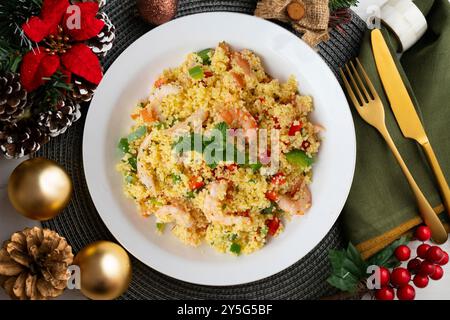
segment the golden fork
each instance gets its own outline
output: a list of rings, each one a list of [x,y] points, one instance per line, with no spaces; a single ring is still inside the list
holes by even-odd
[[[430,227],[434,241],[439,244],[444,243],[447,239],[448,235],[442,223],[416,183],[400,154],[386,127],[384,108],[382,102],[363,67],[358,59],[356,59],[357,65],[360,71],[359,72],[352,61],[349,65],[345,65],[345,72],[341,67],[340,73],[345,85],[346,90],[354,106],[362,118],[366,122],[378,130],[390,148],[399,164],[415,196],[420,213],[426,225]],[[348,77],[354,87],[349,84]]]

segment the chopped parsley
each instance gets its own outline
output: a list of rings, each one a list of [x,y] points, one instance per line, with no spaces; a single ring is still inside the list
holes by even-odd
[[[128,159],[128,163],[129,163],[133,171],[137,171],[137,157],[133,156]]]
[[[212,49],[208,48],[206,49],[204,49],[196,53],[202,60],[202,63],[205,65],[210,65],[211,63],[211,59],[210,55],[212,55]]]
[[[230,247],[230,252],[234,253],[238,255],[239,255],[241,251],[241,247],[240,245],[236,243],[232,243]]]
[[[172,173],[171,178],[172,176],[172,180],[174,184],[179,183],[181,181],[181,177],[178,175]]]
[[[119,140],[118,147],[123,153],[128,153],[129,151],[129,143],[127,138],[122,138]]]
[[[229,235],[228,238],[230,241],[233,241],[237,239],[238,235],[235,233],[233,233]]]
[[[194,191],[188,191],[186,195],[186,196],[188,199],[192,199],[195,198],[195,194],[196,195]]]

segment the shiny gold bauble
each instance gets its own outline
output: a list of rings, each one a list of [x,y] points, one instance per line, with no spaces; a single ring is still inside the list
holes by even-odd
[[[76,256],[73,264],[79,266],[81,279],[81,291],[86,297],[96,300],[111,300],[116,298],[123,294],[127,289],[131,280],[132,270],[130,258],[125,250],[120,246],[112,242],[106,241],[99,241],[91,244],[82,249]]]
[[[67,205],[70,199],[72,192],[72,183],[70,178],[63,168],[53,161],[42,158],[35,158],[23,162],[13,171],[9,179],[8,186],[8,195],[12,204],[18,212],[31,219],[42,221],[48,220],[54,217],[62,211]]]

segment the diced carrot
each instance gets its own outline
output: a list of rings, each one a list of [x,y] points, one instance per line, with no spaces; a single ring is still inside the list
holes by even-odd
[[[135,120],[141,115],[139,114],[131,114],[130,118],[131,116],[131,119]]]
[[[166,80],[163,78],[158,78],[160,79],[156,80],[154,84],[155,88],[159,88],[160,87],[166,83]]]
[[[141,115],[144,121],[145,122],[150,123],[156,121],[157,119],[154,113],[155,112],[153,112],[147,108],[145,108],[140,111],[140,115]]]

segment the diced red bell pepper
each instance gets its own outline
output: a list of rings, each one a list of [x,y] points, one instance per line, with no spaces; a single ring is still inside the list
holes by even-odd
[[[286,178],[284,173],[280,172],[277,172],[271,179],[271,183],[278,186],[283,185],[285,182],[286,184]]]
[[[311,144],[310,143],[309,141],[303,141],[301,146],[303,150],[307,150]]]
[[[281,129],[281,124],[280,126],[279,119],[276,117],[272,117],[273,122],[274,120],[274,126],[273,124],[274,129],[278,129],[277,130]]]
[[[267,191],[265,195],[265,196],[268,200],[276,202],[278,200],[278,196],[276,192],[272,190],[271,191]]]
[[[213,76],[213,72],[209,71],[204,71],[204,76],[205,78],[209,78],[209,77]]]
[[[275,218],[266,221],[266,225],[268,228],[268,234],[272,236],[274,236],[279,228],[280,226],[280,221],[278,217],[273,217]]]
[[[236,212],[235,214],[239,216],[245,217],[249,217],[249,214],[250,210],[245,210],[247,211]]]
[[[191,190],[196,190],[204,186],[205,184],[205,182],[201,180],[199,176],[194,176],[190,178],[189,182],[189,186]]]
[[[288,133],[289,136],[295,136],[296,133],[301,131],[303,124],[302,123],[298,121],[294,121],[291,125],[291,126]]]

